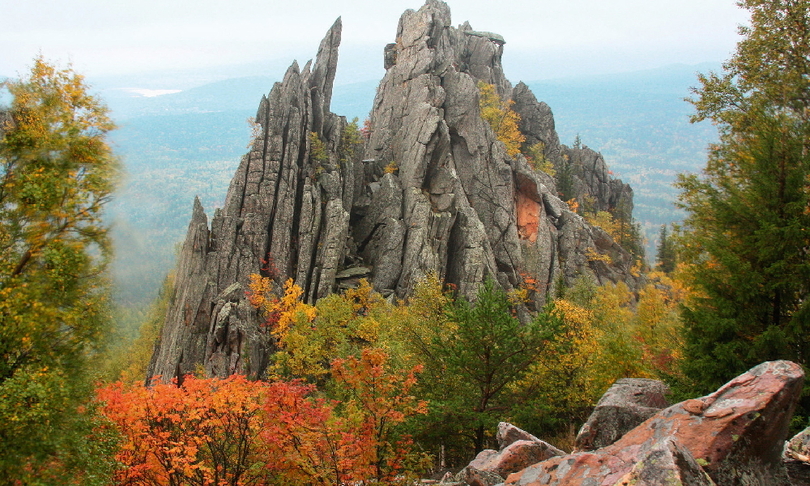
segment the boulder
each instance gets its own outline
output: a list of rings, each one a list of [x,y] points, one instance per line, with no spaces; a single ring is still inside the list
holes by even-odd
[[[510,474],[553,457],[565,455],[564,452],[549,444],[543,441],[537,440],[519,440],[510,444],[479,466],[481,470],[493,472],[503,477],[507,477]]]
[[[784,457],[798,460],[810,463],[810,426],[790,439],[785,446],[784,453]]]
[[[529,466],[556,456],[564,455],[564,452],[511,424],[503,422],[498,425],[497,439],[501,450],[485,450],[479,453],[476,457],[468,466],[471,470],[490,472],[502,477],[521,470]]]
[[[503,477],[494,472],[488,471],[480,470],[472,466],[467,466],[454,476],[455,482],[471,486],[495,486],[503,483]]]
[[[521,440],[528,441],[534,441],[541,442],[541,440],[529,433],[507,422],[499,422],[498,429],[496,435],[496,439],[499,445],[499,450],[502,450],[514,442]]]
[[[795,486],[804,485],[810,485],[810,426],[796,435],[789,441],[785,445],[783,456],[783,461],[787,471],[791,484]]]
[[[804,373],[799,365],[785,360],[764,363],[735,378],[715,392],[705,397],[685,401],[662,410],[611,445],[593,452],[582,452],[553,458],[525,469],[508,477],[504,484],[526,486],[552,485],[602,485],[639,484],[640,478],[653,478],[653,469],[648,469],[653,461],[663,464],[672,463],[664,469],[674,469],[680,478],[694,478],[692,483],[681,480],[681,484],[709,484],[696,473],[689,456],[717,483],[725,486],[762,485],[788,485],[787,478],[780,459],[789,424],[803,386]]]
[[[672,440],[665,440],[660,442],[640,456],[638,461],[626,475],[616,482],[614,486],[670,486],[674,485],[695,486],[712,486],[716,484],[702,468],[688,450],[682,447]]]
[[[580,450],[595,450],[609,445],[665,407],[669,406],[666,396],[669,391],[668,386],[660,381],[651,379],[625,378],[615,382],[601,398],[590,416],[579,432],[576,438],[576,448]]]

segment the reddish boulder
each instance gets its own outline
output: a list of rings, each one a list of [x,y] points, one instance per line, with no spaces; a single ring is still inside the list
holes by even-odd
[[[659,380],[635,378],[625,378],[616,381],[601,398],[589,418],[580,430],[576,438],[576,449],[586,451],[595,450],[609,445],[615,442],[625,434],[649,418],[662,409],[670,405],[666,397],[669,392],[669,387]]]
[[[680,467],[681,458],[691,455],[716,483],[731,486],[747,484],[775,485],[786,484],[787,479],[781,464],[781,455],[790,420],[802,389],[804,374],[800,365],[787,361],[775,361],[762,364],[737,377],[712,394],[702,398],[684,401],[661,411],[625,435],[616,443],[594,452],[587,452],[552,458],[509,476],[504,484],[526,486],[553,485],[617,485],[634,474],[642,475],[644,466],[638,466],[666,449],[663,455],[671,457],[678,470],[684,473],[688,466]],[[636,482],[636,484],[657,484],[653,482]],[[676,451],[687,451],[687,456]]]
[[[499,450],[502,450],[512,443],[519,440],[540,441],[537,437],[507,422],[500,422],[498,428],[496,436],[499,446]]]
[[[565,452],[543,441],[523,430],[509,423],[501,422],[498,427],[497,438],[500,447],[500,451],[490,450],[485,450],[479,453],[476,457],[455,479],[473,484],[465,471],[469,470],[473,474],[480,472],[492,473],[500,477],[505,477],[510,474],[521,470],[536,463],[544,461],[552,457],[564,455]]]
[[[500,452],[486,456],[484,461],[479,460],[481,453],[470,465],[480,470],[493,472],[503,477],[553,457],[564,455],[566,453],[541,440],[519,440],[510,444]]]

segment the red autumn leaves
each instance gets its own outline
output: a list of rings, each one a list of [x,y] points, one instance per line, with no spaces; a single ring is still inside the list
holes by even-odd
[[[313,386],[296,382],[272,382],[250,381],[241,376],[204,379],[187,377],[180,386],[156,383],[152,387],[132,386],[116,383],[100,389],[97,396],[104,404],[102,411],[122,434],[122,443],[116,458],[121,464],[115,480],[120,485],[218,485],[312,484],[333,485],[367,481],[392,481],[402,473],[406,462],[415,460],[408,438],[397,434],[396,426],[412,415],[425,412],[426,403],[408,395],[416,380],[417,368],[405,374],[393,372],[388,365],[388,355],[380,349],[367,348],[357,357],[335,360],[332,365],[333,379],[344,397],[341,401],[321,399]]]

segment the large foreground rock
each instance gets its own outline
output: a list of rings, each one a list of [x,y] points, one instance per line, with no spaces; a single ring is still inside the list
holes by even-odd
[[[731,381],[711,395],[678,403],[656,414],[613,444],[597,451],[578,453],[550,459],[509,476],[504,484],[525,486],[554,485],[606,485],[713,484],[694,466],[699,464],[715,483],[724,486],[775,486],[788,484],[781,457],[788,426],[802,389],[804,374],[800,365],[785,361],[775,361],[761,364]]]
[[[636,378],[625,378],[616,381],[601,398],[589,418],[580,430],[576,438],[576,449],[585,451],[598,449],[614,443],[626,433],[669,405],[666,396],[669,392],[669,387],[659,380]]]

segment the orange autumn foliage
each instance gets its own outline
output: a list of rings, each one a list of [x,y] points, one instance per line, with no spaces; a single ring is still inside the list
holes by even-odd
[[[423,370],[420,364],[405,374],[395,373],[385,367],[389,357],[383,350],[376,348],[367,348],[362,350],[361,356],[334,360],[332,367],[332,374],[337,383],[342,384],[348,395],[345,409],[349,427],[353,430],[357,430],[366,440],[366,444],[354,443],[355,464],[364,466],[366,471],[352,471],[362,477],[372,477],[385,481],[392,481],[402,468],[400,464],[404,459],[404,454],[411,443],[409,438],[404,438],[395,443],[385,439],[392,436],[396,425],[402,423],[410,416],[427,413],[427,402],[408,394],[417,382],[416,374]]]
[[[225,379],[198,379],[188,376],[181,385],[156,383],[149,387],[116,383],[97,390],[97,397],[104,404],[101,412],[116,425],[124,440],[116,458],[122,465],[115,478],[118,485],[231,485],[255,483],[251,466],[263,448],[255,441],[262,426],[263,403],[270,395],[283,396],[307,391],[280,384],[274,387],[260,382],[251,382],[238,375]]]
[[[155,383],[150,388],[116,383],[97,390],[103,414],[114,423],[123,438],[116,460],[122,465],[115,478],[118,485],[334,485],[374,481],[391,481],[402,475],[406,462],[412,454],[410,441],[395,434],[394,427],[413,414],[424,413],[426,405],[408,394],[416,379],[417,368],[405,373],[390,369],[386,352],[378,349],[367,349],[359,356],[336,361],[332,368],[337,385],[348,394],[342,402],[318,398],[314,387],[296,382],[253,382],[240,376],[204,379],[187,376],[180,385]]]

